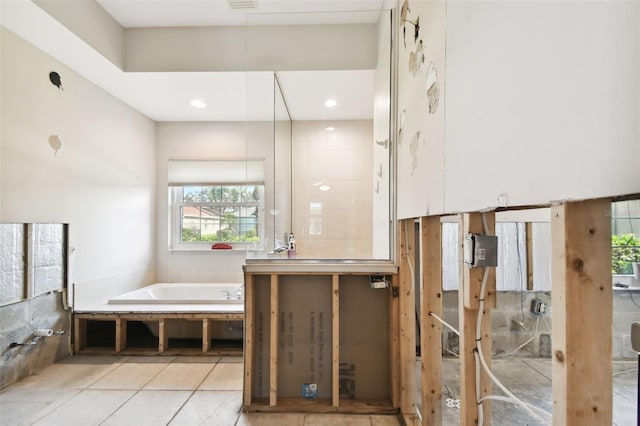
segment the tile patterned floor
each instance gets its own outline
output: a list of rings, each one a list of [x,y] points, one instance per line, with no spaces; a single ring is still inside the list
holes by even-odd
[[[0,391],[0,425],[69,426],[89,426],[93,425],[116,426],[157,426],[161,425],[180,426],[210,425],[215,426],[325,426],[399,426],[396,416],[289,414],[261,413],[241,413],[243,365],[241,357],[100,357],[78,356],[69,358]]]
[[[398,426],[399,422],[395,416],[249,413],[241,413],[243,364],[241,357],[99,357],[80,356],[68,358],[0,391],[0,425],[75,426],[103,425],[108,426],[151,425],[189,426],[200,425],[225,426]],[[524,400],[546,410],[551,411],[551,365],[548,360],[534,359],[502,359],[493,361],[494,372],[510,389]],[[614,366],[614,425],[635,425],[636,381],[636,361],[624,362],[615,361]],[[494,402],[492,412],[494,425],[535,425],[540,424],[509,404]],[[457,359],[444,359],[443,363],[444,395],[456,398],[459,392],[459,371]],[[446,407],[443,400],[443,424],[459,424],[458,409]]]

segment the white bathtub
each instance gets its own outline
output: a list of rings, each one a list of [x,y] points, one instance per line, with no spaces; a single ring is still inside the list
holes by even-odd
[[[243,304],[244,300],[243,284],[235,283],[158,283],[109,299],[107,304],[114,305],[158,305],[179,305],[204,304],[208,305],[231,304]]]

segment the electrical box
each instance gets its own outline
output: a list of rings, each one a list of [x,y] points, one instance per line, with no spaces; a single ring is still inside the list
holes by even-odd
[[[466,265],[470,267],[497,267],[498,259],[497,253],[498,251],[498,240],[497,236],[493,236],[476,234],[469,234],[465,237],[464,244],[464,260]]]
[[[542,300],[538,299],[533,299],[531,302],[531,307],[530,309],[532,314],[540,316],[540,315],[544,315],[546,312],[546,305]]]

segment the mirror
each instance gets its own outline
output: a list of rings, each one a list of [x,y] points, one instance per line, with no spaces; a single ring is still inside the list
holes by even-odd
[[[367,34],[368,38],[361,48],[369,52],[368,68],[346,63],[335,69],[312,69],[290,70],[284,63],[286,58],[267,58],[276,71],[274,81],[272,171],[265,172],[272,182],[265,183],[265,215],[267,219],[263,251],[246,257],[353,260],[389,260],[391,251],[390,244],[391,154],[390,131],[391,11],[355,12],[351,20],[345,12],[342,24],[322,24],[322,13],[311,16],[283,16],[282,22],[303,22],[308,19],[313,23],[313,31],[333,31],[342,33]],[[247,58],[260,58],[259,45],[265,29],[259,25],[259,16],[247,15]],[[260,88],[247,87],[248,98],[255,99]],[[310,47],[309,57],[331,55]],[[247,157],[255,157],[250,140],[247,144]],[[288,244],[289,234],[293,234],[294,245]]]

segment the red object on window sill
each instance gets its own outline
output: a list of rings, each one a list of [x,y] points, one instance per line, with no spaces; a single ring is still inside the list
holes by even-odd
[[[228,250],[232,249],[232,246],[230,244],[222,243],[214,243],[211,248],[215,250]]]

